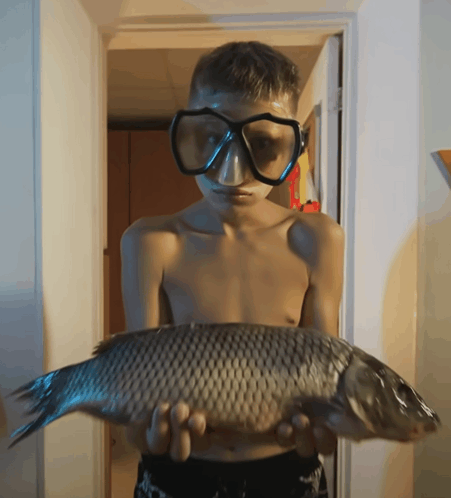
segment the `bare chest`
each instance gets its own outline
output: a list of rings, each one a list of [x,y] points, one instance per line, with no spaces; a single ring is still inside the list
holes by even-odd
[[[300,319],[304,297],[308,284],[307,264],[292,251],[283,237],[271,235],[230,240],[225,237],[197,234],[190,234],[183,237],[177,257],[165,271],[164,288],[168,296],[174,321],[178,323],[193,321],[224,322],[244,322],[280,325],[297,325]]]

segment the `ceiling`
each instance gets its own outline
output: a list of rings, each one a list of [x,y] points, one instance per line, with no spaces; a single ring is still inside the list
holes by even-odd
[[[211,49],[207,48],[197,49],[177,49],[113,50],[108,51],[108,118],[110,122],[137,121],[142,120],[159,122],[170,120],[177,110],[186,107],[191,76],[199,57]],[[291,46],[275,47],[296,63],[300,70],[302,87],[304,86],[320,53],[322,46]]]

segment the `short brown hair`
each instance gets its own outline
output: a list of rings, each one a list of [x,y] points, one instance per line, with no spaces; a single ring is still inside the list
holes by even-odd
[[[249,42],[233,42],[225,44],[202,56],[195,67],[191,82],[189,100],[191,101],[201,87],[210,88],[213,92],[224,91],[243,94],[243,97],[251,101],[268,100],[284,95],[288,95],[292,105],[292,111],[296,114],[300,93],[300,78],[298,68],[292,61],[280,52],[265,44],[255,41]]]

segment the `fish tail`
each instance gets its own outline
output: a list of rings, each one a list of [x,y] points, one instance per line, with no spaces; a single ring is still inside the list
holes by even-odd
[[[44,427],[56,419],[61,417],[70,411],[65,405],[62,393],[67,384],[69,374],[77,365],[73,365],[50,373],[42,376],[20,387],[10,394],[10,396],[16,396],[16,400],[29,400],[29,405],[25,416],[39,414],[35,420],[16,429],[10,436],[10,438],[17,437],[7,448],[11,448],[30,435],[34,432]]]

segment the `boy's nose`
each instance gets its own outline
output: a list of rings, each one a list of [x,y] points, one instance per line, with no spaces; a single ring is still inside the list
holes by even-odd
[[[233,142],[229,144],[225,153],[220,160],[216,181],[220,184],[227,186],[237,186],[243,183],[245,178],[249,173],[248,159],[244,152],[239,144]]]

